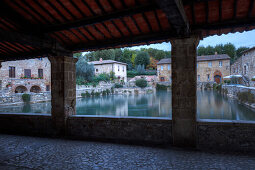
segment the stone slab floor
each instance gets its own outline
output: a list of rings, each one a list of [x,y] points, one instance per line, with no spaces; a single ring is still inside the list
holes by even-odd
[[[11,169],[74,169],[126,169],[179,169],[246,169],[255,169],[255,155],[242,153],[230,153],[209,151],[209,152],[191,150],[187,150],[175,148],[163,148],[116,144],[84,141],[79,141],[60,139],[53,139],[33,137],[8,135],[0,134],[0,170]]]

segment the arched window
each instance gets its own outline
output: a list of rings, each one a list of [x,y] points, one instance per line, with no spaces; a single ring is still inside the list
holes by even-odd
[[[40,87],[35,85],[36,86],[32,86],[30,90],[30,92],[36,93],[40,93],[41,92],[41,88]]]
[[[19,85],[21,86],[17,86],[15,90],[15,93],[22,93],[27,92],[27,88],[25,86]]]

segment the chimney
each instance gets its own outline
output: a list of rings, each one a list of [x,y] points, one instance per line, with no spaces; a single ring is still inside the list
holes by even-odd
[[[102,62],[103,60],[101,57],[99,61]]]
[[[215,50],[215,55],[219,55],[218,54]]]

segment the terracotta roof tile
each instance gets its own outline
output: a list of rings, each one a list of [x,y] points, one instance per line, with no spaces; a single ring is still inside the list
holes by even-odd
[[[197,56],[197,61],[206,61],[221,60],[226,60],[231,58],[226,54],[219,54],[217,55],[211,55],[201,56]],[[171,64],[171,58],[164,58],[166,59],[162,59],[157,63],[158,65],[163,64]]]

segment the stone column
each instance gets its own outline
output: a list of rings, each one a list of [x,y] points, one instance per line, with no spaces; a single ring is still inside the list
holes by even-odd
[[[77,59],[72,57],[60,56],[56,56],[52,57],[48,57],[51,63],[51,104],[52,106],[51,111],[53,122],[58,134],[63,134],[65,133],[66,123],[68,116],[77,114],[76,113],[76,108],[75,110],[76,102],[76,65]]]
[[[196,60],[197,52],[197,46],[199,42],[199,36],[192,36],[194,37],[185,38],[181,39],[171,40],[172,49],[171,53],[172,65],[172,130],[173,142],[174,146],[187,147],[196,147],[196,113],[197,109],[196,105],[197,101],[196,99],[197,79]]]

